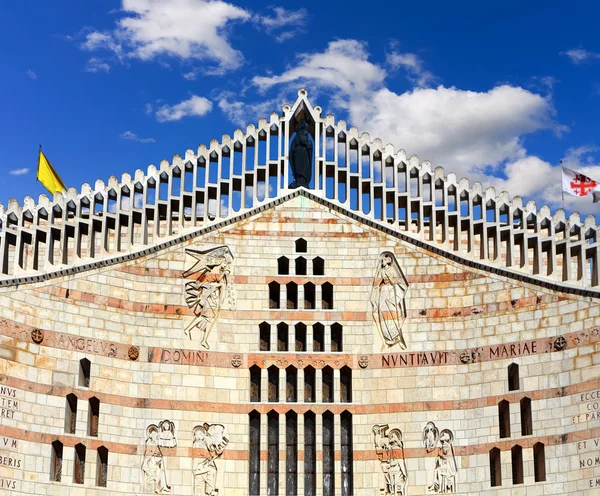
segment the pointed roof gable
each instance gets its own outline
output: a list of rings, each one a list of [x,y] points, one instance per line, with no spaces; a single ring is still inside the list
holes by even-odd
[[[294,105],[284,105],[282,114],[275,114],[241,130],[190,151],[142,171],[95,183],[94,188],[85,183],[79,192],[72,188],[51,198],[41,195],[36,204],[30,196],[21,205],[12,198],[6,208],[0,204],[0,285],[13,285],[116,260],[130,259],[209,231],[296,194],[323,200],[360,220],[421,245],[491,271],[498,270],[573,291],[596,295],[600,278],[598,228],[592,215],[581,221],[577,212],[567,218],[562,208],[552,215],[547,205],[538,210],[533,201],[524,205],[520,196],[510,199],[509,194],[460,179],[412,156],[383,143],[329,115],[321,117],[321,108],[310,103],[306,89],[300,89]],[[288,189],[293,179],[288,162],[290,143],[297,123],[304,115],[314,141],[313,187],[308,192]]]

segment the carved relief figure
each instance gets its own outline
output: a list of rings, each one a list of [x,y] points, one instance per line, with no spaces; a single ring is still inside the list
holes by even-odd
[[[403,448],[402,433],[399,429],[395,428],[388,431],[389,424],[373,425],[374,441],[376,452],[381,462],[381,466],[386,482],[384,494],[394,496],[407,496],[407,471]]]
[[[402,326],[407,314],[406,309],[405,298],[408,288],[408,282],[399,266],[393,253],[386,251],[381,254],[379,259],[370,299],[375,325],[382,336],[386,345],[391,346],[399,344],[402,349],[406,349],[406,344],[402,334]]]
[[[177,446],[177,440],[175,436],[175,428],[174,423],[168,420],[164,420],[159,423],[159,446],[164,447],[171,448]]]
[[[206,450],[207,454],[193,469],[194,481],[194,494],[208,496],[218,496],[218,491],[216,484],[217,468],[215,460],[222,455],[229,441],[226,434],[225,427],[219,424],[214,424],[210,425],[206,423],[196,426],[193,430],[193,448],[200,448]]]
[[[186,283],[185,289],[186,293],[185,299],[188,306],[193,312],[196,318],[185,328],[185,335],[192,339],[192,329],[198,329],[201,334],[201,344],[204,348],[209,349],[208,340],[209,334],[217,319],[223,303],[230,289],[229,284],[229,277],[233,256],[228,247],[225,246],[202,251],[187,249],[186,253],[198,261],[181,276],[185,277],[196,276],[195,280]]]
[[[292,188],[304,187],[308,188],[312,175],[312,165],[313,145],[309,137],[309,126],[303,116],[298,123],[296,129],[296,134],[291,144],[289,160],[294,180],[289,187]]]
[[[154,493],[159,494],[166,494],[170,493],[171,487],[167,484],[165,464],[159,442],[160,437],[159,427],[154,424],[150,424],[146,430],[146,437],[144,455],[144,459],[141,467],[143,475],[144,490],[148,484],[152,484]]]
[[[423,438],[427,452],[431,452],[437,448],[437,455],[435,463],[433,482],[427,491],[438,494],[452,494],[456,493],[456,480],[457,466],[453,448],[453,434],[449,429],[445,429],[438,433],[438,430],[434,423],[430,422],[426,425],[423,434]]]

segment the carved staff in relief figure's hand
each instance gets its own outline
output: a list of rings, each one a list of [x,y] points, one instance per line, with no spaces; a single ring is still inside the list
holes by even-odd
[[[191,331],[196,327],[201,333],[201,344],[204,348],[209,349],[208,336],[217,319],[228,288],[230,268],[234,257],[228,247],[220,247],[204,251],[200,251],[188,249],[186,253],[198,260],[192,268],[183,273],[183,277],[196,276],[196,280],[186,283],[186,302],[189,308],[194,312],[195,318],[185,329],[185,335],[192,339]]]
[[[383,252],[380,256],[371,294],[370,302],[372,307],[374,321],[385,342],[389,346],[399,344],[402,349],[407,349],[402,333],[402,326],[406,316],[406,309],[405,298],[408,288],[408,283],[397,262],[392,252]]]
[[[309,137],[309,126],[303,116],[298,123],[296,129],[296,135],[292,141],[289,158],[294,180],[289,187],[293,189],[300,187],[304,187],[308,188],[312,175],[312,165],[313,145]]]

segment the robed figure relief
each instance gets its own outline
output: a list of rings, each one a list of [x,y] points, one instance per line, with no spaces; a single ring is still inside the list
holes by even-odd
[[[160,434],[158,425],[150,424],[146,430],[146,439],[145,444],[144,457],[141,468],[143,475],[143,480],[144,492],[149,484],[153,489],[154,493],[159,494],[169,494],[172,488],[167,484],[165,463],[160,446]]]
[[[185,252],[195,259],[196,263],[181,276],[185,278],[192,276],[196,279],[185,284],[185,300],[188,306],[193,312],[195,317],[185,330],[185,335],[192,339],[192,331],[196,330],[200,332],[201,344],[204,348],[209,349],[208,338],[213,327],[217,320],[224,301],[228,295],[232,299],[229,293],[231,289],[229,283],[231,266],[234,258],[228,247],[223,246],[202,251],[189,249]]]
[[[312,167],[313,145],[309,135],[309,126],[303,116],[298,123],[296,129],[296,134],[291,144],[289,159],[294,180],[289,187],[293,189],[300,187],[308,188],[312,175]]]
[[[427,488],[430,493],[441,494],[456,494],[456,482],[457,466],[453,446],[453,433],[448,429],[444,429],[440,433],[433,422],[428,422],[423,433],[423,439],[427,453],[437,450],[437,456],[435,460],[433,483]]]
[[[389,424],[373,425],[374,441],[377,455],[380,461],[383,474],[385,478],[385,494],[392,496],[407,496],[407,473],[402,436],[400,429],[395,428],[388,431]]]
[[[407,315],[405,299],[408,288],[408,282],[396,260],[392,252],[386,251],[380,255],[371,293],[370,301],[374,322],[386,345],[391,346],[398,344],[402,349],[406,349],[406,344],[402,332],[402,326]]]
[[[218,496],[218,490],[216,487],[217,467],[215,460],[221,456],[229,441],[226,434],[225,427],[219,424],[214,424],[210,425],[206,423],[196,426],[193,430],[193,448],[203,449],[205,454],[193,468],[194,482],[194,494],[204,496]]]

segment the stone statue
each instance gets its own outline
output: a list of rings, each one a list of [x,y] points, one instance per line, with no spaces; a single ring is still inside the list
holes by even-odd
[[[404,455],[402,436],[400,429],[395,428],[388,431],[389,424],[373,425],[374,441],[377,455],[380,460],[386,483],[384,495],[395,496],[407,496],[407,470]]]
[[[312,175],[312,167],[313,145],[309,137],[309,127],[303,116],[296,127],[296,134],[292,142],[289,159],[294,180],[289,187],[293,189],[300,187],[308,188]]]
[[[453,433],[448,429],[444,429],[440,433],[433,422],[428,422],[423,433],[423,438],[427,452],[431,452],[437,449],[437,456],[435,462],[433,482],[428,488],[429,493],[442,494],[456,494],[456,482],[457,466],[453,448]]]
[[[200,345],[209,350],[208,337],[218,317],[223,302],[229,290],[229,277],[233,256],[228,247],[224,246],[203,251],[187,249],[186,253],[197,260],[193,267],[183,273],[183,277],[194,275],[197,280],[188,282],[185,286],[186,295],[185,299],[188,306],[194,312],[195,318],[185,329],[185,335],[192,339],[192,329],[197,328],[201,333],[202,340]]]
[[[163,420],[158,424],[159,430],[159,446],[164,447],[171,448],[177,446],[177,440],[175,436],[175,427],[173,422],[168,420]]]
[[[372,314],[377,328],[384,340],[386,345],[391,346],[399,344],[402,349],[406,349],[406,344],[402,334],[402,326],[407,314],[406,309],[405,298],[408,288],[408,282],[399,266],[393,253],[386,251],[381,254],[379,260],[371,294],[370,301],[372,308]]]
[[[210,425],[205,423],[197,426],[193,430],[193,448],[197,448],[204,449],[206,453],[205,457],[200,460],[193,470],[194,480],[194,494],[205,496],[218,496],[218,490],[216,484],[217,468],[215,460],[222,455],[229,441],[226,434],[224,425],[214,424]]]
[[[154,493],[159,494],[170,494],[171,488],[167,483],[165,465],[159,441],[159,427],[154,424],[150,424],[146,430],[146,437],[144,455],[144,459],[141,467],[143,475],[144,492],[148,483],[152,483]]]

